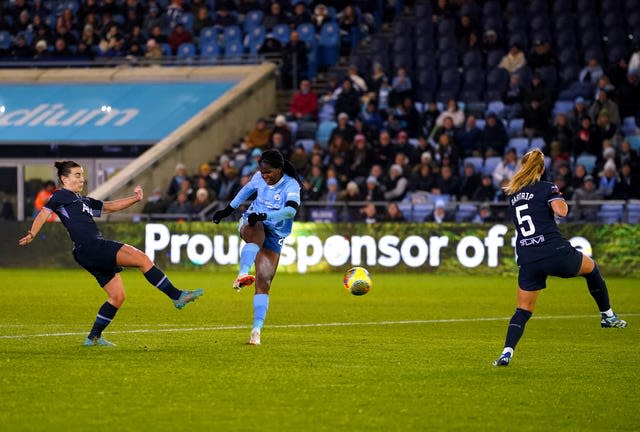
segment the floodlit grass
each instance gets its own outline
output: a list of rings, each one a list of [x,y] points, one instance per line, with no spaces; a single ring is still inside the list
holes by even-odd
[[[640,304],[636,279],[608,279],[614,309],[629,322],[629,329],[600,329],[595,306],[582,279],[550,280],[509,368],[496,369],[489,364],[501,351],[508,320],[515,305],[514,277],[491,277],[373,274],[374,287],[366,297],[352,297],[341,288],[341,274],[277,275],[261,346],[246,346],[252,314],[251,290],[237,293],[230,288],[234,275],[199,272],[168,272],[177,287],[205,287],[205,297],[179,311],[134,270],[123,272],[129,298],[104,336],[119,345],[114,349],[80,346],[105,296],[90,275],[81,270],[1,270],[0,276],[0,430],[129,431],[221,430],[327,431],[500,430],[536,431],[547,430],[638,430],[640,423],[639,354]]]

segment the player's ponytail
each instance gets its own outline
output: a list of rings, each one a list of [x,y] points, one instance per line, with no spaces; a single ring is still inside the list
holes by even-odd
[[[259,163],[266,163],[274,168],[281,168],[283,172],[296,180],[301,187],[302,183],[298,176],[297,172],[295,168],[290,161],[286,160],[283,156],[279,151],[274,149],[270,149],[263,152],[259,160]]]
[[[53,164],[57,170],[57,175],[61,182],[63,176],[67,176],[69,175],[72,168],[80,167],[80,165],[73,161],[63,161],[61,162],[57,161]]]
[[[544,171],[544,154],[538,149],[534,149],[524,155],[521,160],[521,166],[503,189],[507,195],[512,195],[521,189],[540,180],[541,176]]]

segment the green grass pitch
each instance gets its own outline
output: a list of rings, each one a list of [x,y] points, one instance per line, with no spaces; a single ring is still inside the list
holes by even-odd
[[[341,274],[277,275],[272,289],[271,302],[261,346],[247,346],[252,312],[252,290],[237,293],[230,288],[234,274],[179,271],[167,272],[177,287],[205,287],[205,297],[178,312],[164,295],[148,285],[136,270],[123,272],[128,298],[105,336],[119,346],[112,348],[80,346],[105,296],[90,275],[81,270],[0,270],[0,431],[77,431],[100,430],[135,431],[219,430],[224,431],[412,431],[416,430],[625,431],[640,430],[640,301],[637,279],[608,278],[613,308],[630,323],[627,329],[601,329],[595,306],[582,279],[550,279],[510,367],[497,369],[490,363],[500,353],[515,300],[515,277],[373,274],[374,285],[369,295],[352,297],[341,286]]]

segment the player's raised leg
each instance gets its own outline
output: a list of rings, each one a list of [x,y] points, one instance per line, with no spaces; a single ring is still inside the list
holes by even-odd
[[[126,297],[123,283],[119,274],[115,274],[113,278],[102,287],[108,295],[108,299],[100,308],[97,314],[95,321],[91,330],[84,342],[84,346],[116,346],[102,337],[102,333],[115,317],[118,310],[124,302]]]
[[[541,291],[528,291],[518,288],[518,306],[510,321],[507,332],[504,348],[499,358],[493,362],[493,366],[508,366],[514,354],[514,350],[518,342],[522,336],[527,322],[532,315],[538,295]]]
[[[600,323],[602,328],[626,328],[627,322],[621,319],[615,314],[611,308],[607,286],[600,272],[599,267],[595,261],[589,257],[583,254],[581,267],[578,275],[583,276],[586,280],[589,291],[591,295],[597,304],[601,315],[601,319]]]
[[[173,301],[176,308],[181,309],[187,304],[195,300],[204,293],[204,289],[198,289],[191,291],[177,289],[171,282],[164,272],[154,265],[154,264],[146,254],[130,245],[125,244],[118,252],[116,259],[118,265],[126,267],[137,267],[144,275],[148,282],[167,295]]]
[[[265,235],[262,223],[258,222],[254,227],[247,224],[243,225],[241,229],[241,237],[245,240],[246,244],[243,246],[240,257],[240,263],[238,275],[233,283],[233,288],[239,291],[244,287],[252,285],[257,278],[248,273],[256,260],[256,257],[264,242]]]
[[[254,318],[250,338],[248,343],[252,345],[260,345],[261,341],[261,333],[269,306],[269,293],[271,284],[276,271],[279,259],[279,254],[268,249],[262,249],[256,257],[256,264],[257,272],[255,293],[253,302],[254,310]]]

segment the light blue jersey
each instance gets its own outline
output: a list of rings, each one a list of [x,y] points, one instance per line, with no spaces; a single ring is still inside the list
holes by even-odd
[[[286,201],[292,201],[300,206],[300,187],[297,181],[286,174],[274,185],[268,185],[264,180],[261,173],[258,170],[253,176],[249,183],[244,186],[230,203],[231,207],[236,208],[244,202],[255,192],[257,192],[257,196],[248,209],[243,215],[244,220],[249,213],[267,213],[267,220],[263,222],[265,228],[277,236],[283,238],[291,234],[293,218],[270,218],[268,214],[284,209]]]

